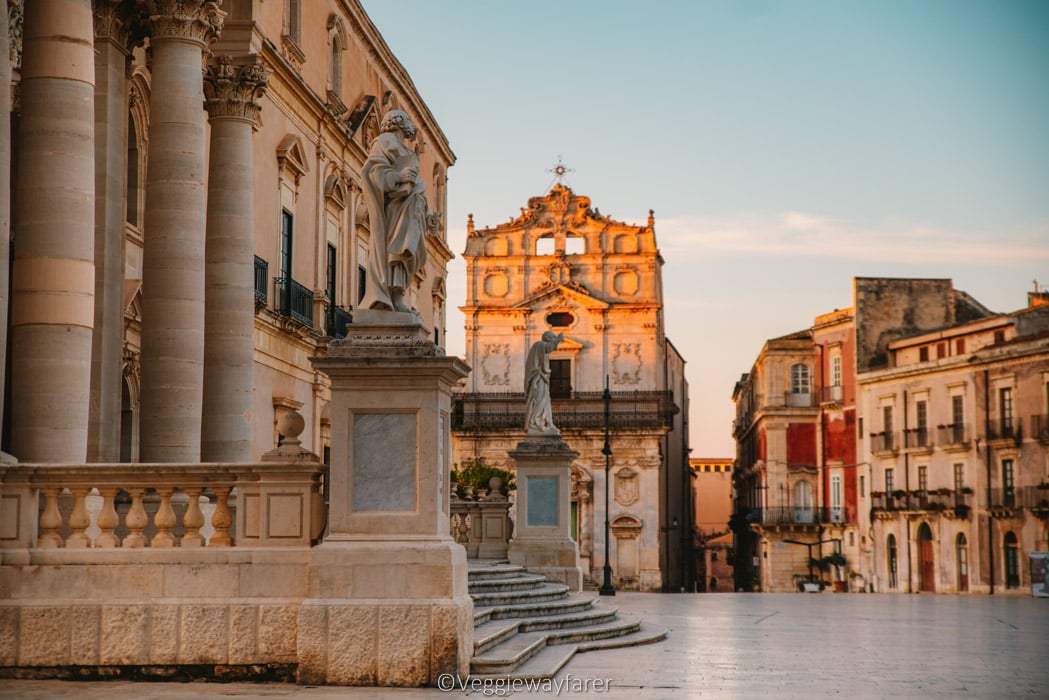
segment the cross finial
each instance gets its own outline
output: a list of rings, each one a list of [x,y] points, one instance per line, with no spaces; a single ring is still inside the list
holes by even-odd
[[[554,173],[558,184],[563,184],[563,181],[567,173],[576,171],[572,168],[568,168],[562,161],[560,153],[558,156],[558,160],[554,167],[545,171]]]

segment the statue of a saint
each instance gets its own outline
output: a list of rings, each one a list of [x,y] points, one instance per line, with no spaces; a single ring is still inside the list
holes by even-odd
[[[551,407],[549,354],[554,351],[563,339],[563,333],[557,334],[547,330],[540,340],[533,344],[527,356],[525,372],[526,414],[525,426],[528,436],[558,437],[561,431],[553,424]]]
[[[425,194],[425,185],[419,174],[419,162],[416,152],[407,146],[406,140],[414,138],[416,132],[407,114],[399,110],[390,110],[382,119],[379,136],[373,141],[369,155],[362,169],[363,192],[369,212],[370,234],[365,295],[360,304],[361,308],[412,312],[404,301],[405,291],[412,282],[416,271],[424,266],[427,258],[425,237],[428,223],[428,209]]]

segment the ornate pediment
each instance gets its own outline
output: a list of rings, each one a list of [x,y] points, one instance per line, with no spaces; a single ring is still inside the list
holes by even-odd
[[[514,305],[514,308],[546,308],[563,306],[568,307],[579,306],[589,310],[602,310],[610,308],[609,304],[591,296],[584,289],[577,285],[570,286],[562,284],[547,284],[526,299]]]
[[[302,175],[309,171],[307,156],[300,137],[293,134],[288,134],[281,140],[276,152],[279,166],[282,170],[286,169],[291,172],[297,184]]]

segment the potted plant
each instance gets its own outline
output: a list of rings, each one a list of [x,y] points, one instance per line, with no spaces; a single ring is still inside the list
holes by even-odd
[[[469,499],[475,494],[481,494],[488,491],[493,477],[502,480],[500,491],[502,495],[507,495],[511,491],[516,489],[515,476],[510,472],[487,464],[482,456],[474,459],[464,460],[462,466],[454,465],[451,474],[451,481],[456,484],[459,497]]]

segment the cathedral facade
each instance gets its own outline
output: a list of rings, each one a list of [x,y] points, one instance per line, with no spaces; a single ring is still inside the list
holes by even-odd
[[[608,552],[614,580],[620,588],[647,590],[692,590],[691,516],[687,432],[688,388],[684,373],[684,359],[664,334],[662,258],[656,244],[653,216],[642,226],[621,223],[601,214],[587,199],[558,182],[545,196],[533,197],[511,222],[478,230],[470,219],[465,257],[467,263],[466,360],[474,369],[456,400],[453,422],[453,458],[459,465],[482,458],[488,464],[513,470],[508,454],[525,436],[525,359],[529,348],[548,330],[565,336],[550,357],[550,387],[554,418],[562,439],[581,455],[572,464],[572,535],[578,544],[584,576],[600,584],[605,561],[606,469],[610,475]],[[606,423],[612,455],[605,454]],[[604,391],[610,394],[607,423]]]

